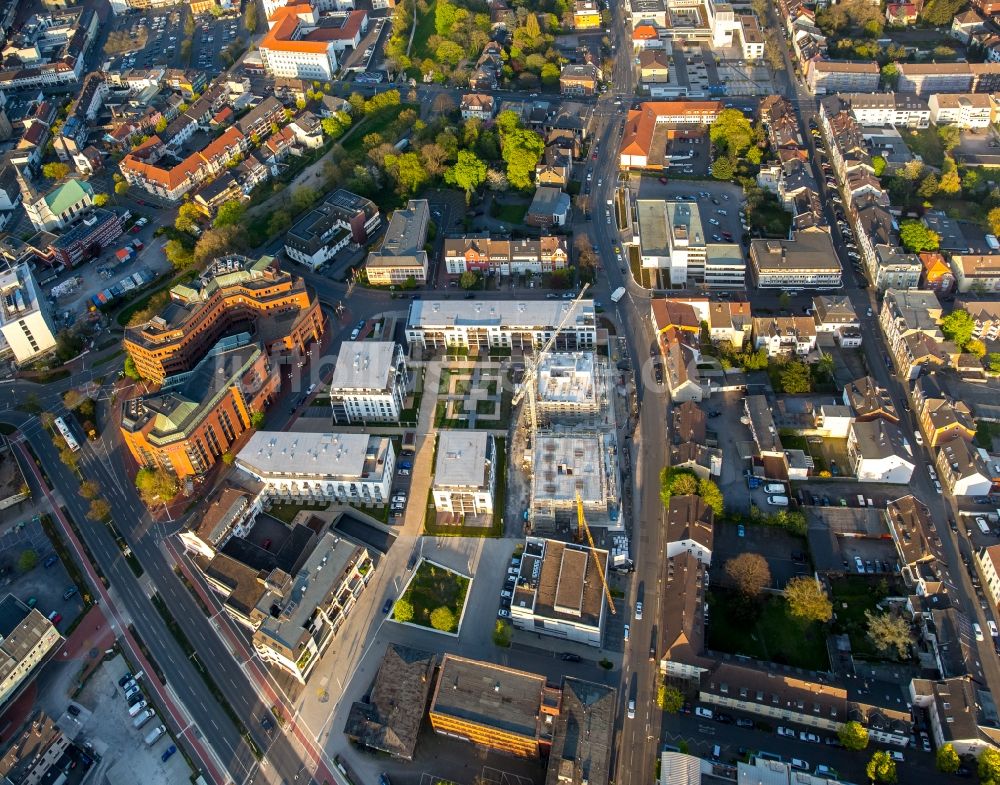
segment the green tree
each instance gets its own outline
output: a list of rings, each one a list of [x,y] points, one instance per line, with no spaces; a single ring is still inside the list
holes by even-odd
[[[169,239],[164,247],[164,252],[167,259],[175,269],[183,269],[191,265],[194,260],[192,249],[179,239]]]
[[[321,124],[324,134],[332,138],[336,138],[344,134],[352,123],[352,118],[347,112],[339,111],[332,116],[321,120]]]
[[[937,194],[939,186],[939,178],[934,172],[930,172],[923,180],[918,189],[918,195],[925,199],[931,199]]]
[[[980,339],[972,339],[965,344],[964,351],[974,355],[980,358],[984,357],[986,354],[986,346]]]
[[[715,515],[721,517],[724,513],[724,502],[722,493],[717,484],[709,478],[699,478],[698,483],[697,492],[704,502],[712,508]]]
[[[111,510],[109,503],[105,500],[100,498],[94,498],[91,502],[88,508],[87,517],[94,521],[102,521],[106,519],[110,516]]]
[[[812,388],[812,376],[809,368],[803,361],[793,360],[785,364],[778,374],[780,390],[787,394],[802,394],[810,392]]]
[[[546,62],[542,67],[540,71],[540,77],[543,84],[547,87],[552,87],[558,84],[560,79],[561,71],[560,67],[556,64],[551,62]]]
[[[743,154],[750,146],[753,141],[753,130],[749,119],[740,111],[736,109],[723,109],[710,127],[709,132],[710,139],[714,147],[721,152],[727,153],[731,157],[737,157]]]
[[[435,59],[440,63],[444,63],[451,66],[457,65],[465,56],[465,51],[461,45],[451,41],[443,41],[437,47],[435,51]]]
[[[800,576],[789,581],[785,589],[785,595],[791,615],[805,621],[816,621],[824,623],[830,620],[832,616],[832,604],[824,588],[815,578],[808,576]]]
[[[950,742],[937,749],[936,756],[936,768],[943,773],[950,774],[954,774],[960,768],[961,761],[959,756]]]
[[[961,132],[957,126],[942,124],[937,125],[937,131],[944,149],[946,153],[950,153],[954,148],[958,146],[961,140]]]
[[[891,654],[894,650],[900,659],[904,659],[908,654],[912,638],[910,623],[902,616],[889,612],[876,614],[867,609],[865,613],[867,625],[867,632],[868,636],[877,649],[884,654]]]
[[[38,563],[38,555],[36,551],[28,549],[19,554],[17,565],[20,572],[28,572],[36,567]]]
[[[392,618],[401,623],[407,623],[412,621],[414,617],[414,608],[411,602],[403,597],[395,601],[392,612]]]
[[[980,755],[978,762],[978,774],[981,785],[997,785],[1000,781],[1000,751],[993,747],[986,747]]]
[[[987,222],[990,232],[996,236],[1000,236],[1000,207],[994,207],[987,213]]]
[[[121,180],[123,181],[116,182],[114,186],[114,191],[116,195],[122,195],[128,192],[129,186],[128,182]]]
[[[245,9],[243,19],[243,23],[246,30],[251,34],[256,32],[258,24],[258,12],[256,0],[249,0]]]
[[[866,773],[869,779],[873,783],[880,783],[883,785],[894,785],[897,781],[896,765],[886,750],[877,750],[873,755],[866,766]]]
[[[268,236],[277,236],[282,234],[292,227],[292,218],[288,210],[283,209],[279,209],[272,213],[268,221],[267,230]]]
[[[899,76],[898,66],[894,63],[889,63],[881,68],[881,79],[884,86],[892,90],[894,90],[898,82]]]
[[[447,632],[451,632],[455,629],[456,623],[455,615],[452,610],[445,606],[440,606],[432,611],[430,615],[430,622],[432,627],[437,630]]]
[[[104,207],[108,203],[109,199],[109,195],[103,192],[99,192],[94,194],[93,200],[96,207]]]
[[[1000,353],[993,352],[988,355],[987,362],[987,367],[990,372],[996,374],[1000,374]]]
[[[42,173],[44,177],[54,180],[59,180],[67,176],[71,170],[68,164],[61,162],[51,162],[43,165],[42,169]]]
[[[258,429],[264,424],[265,418],[265,413],[261,411],[256,411],[251,415],[250,422],[252,428]]]
[[[876,155],[871,158],[875,177],[881,177],[883,174],[887,165],[885,158],[880,155]]]
[[[223,464],[228,465],[226,466],[233,464],[235,460],[235,455],[230,451],[226,451],[221,456]]]
[[[467,199],[485,182],[487,173],[487,164],[477,157],[475,153],[467,150],[459,150],[455,165],[445,172],[445,181],[463,190]]]
[[[181,205],[178,209],[178,213],[174,223],[174,228],[181,232],[192,233],[197,228],[199,220],[203,215],[199,209],[192,203],[188,202]]]
[[[746,552],[727,560],[724,565],[725,573],[737,590],[745,597],[752,599],[758,598],[761,594],[771,583],[771,575],[768,564],[764,557],[757,553]]]
[[[461,288],[468,290],[470,290],[476,287],[479,281],[479,277],[475,272],[467,270],[461,274],[459,281]]]
[[[154,127],[155,132],[158,134],[162,134],[166,130],[168,123],[165,117],[161,117],[157,122]]]
[[[438,36],[445,37],[449,35],[458,24],[466,19],[469,13],[467,9],[461,8],[446,0],[438,0],[435,6],[435,29]]]
[[[962,186],[961,178],[954,160],[949,157],[945,159],[944,169],[939,181],[939,192],[948,195],[954,195],[960,193]]]
[[[246,208],[245,204],[242,200],[236,199],[232,199],[223,203],[218,209],[213,224],[216,228],[226,226],[230,226],[238,224],[242,218]]]
[[[913,253],[937,250],[940,246],[940,238],[938,234],[924,225],[920,220],[906,220],[900,223],[899,231],[900,241],[907,250]]]
[[[660,684],[657,693],[657,705],[663,711],[672,714],[677,714],[682,708],[684,701],[684,694],[679,690],[665,684]]]
[[[713,178],[722,181],[728,181],[732,180],[735,174],[735,160],[727,155],[723,155],[715,159],[711,166],[711,171]]]
[[[531,130],[517,127],[507,133],[501,132],[501,154],[507,166],[506,171],[508,181],[511,187],[521,190],[526,190],[532,186],[532,180],[535,169],[544,151],[544,141],[540,135]]]
[[[840,727],[837,733],[839,740],[848,750],[855,751],[862,751],[868,746],[869,740],[868,730],[858,721],[851,720]]]
[[[940,328],[946,339],[953,342],[960,348],[964,348],[972,338],[975,327],[975,321],[965,309],[957,309],[940,319]]]
[[[412,194],[419,190],[429,179],[429,175],[419,154],[415,152],[409,152],[396,155],[385,155],[385,166],[393,175],[396,180],[399,190],[402,195]]]
[[[512,629],[510,624],[498,618],[495,623],[493,635],[493,641],[496,646],[504,648],[509,648],[511,644]]]
[[[693,474],[687,473],[679,473],[674,478],[672,482],[672,494],[679,496],[696,495],[698,487],[698,480]]]
[[[176,475],[163,469],[145,467],[138,471],[135,478],[135,485],[144,503],[148,506],[171,501],[179,491],[179,485]]]
[[[124,362],[124,372],[125,376],[135,381],[141,381],[142,378],[137,369],[134,360],[131,355],[127,355]]]
[[[100,492],[100,486],[96,481],[90,480],[86,480],[80,484],[80,496],[85,499],[90,500],[95,499]]]

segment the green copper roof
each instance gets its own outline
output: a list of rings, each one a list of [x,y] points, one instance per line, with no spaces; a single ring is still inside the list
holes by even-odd
[[[55,215],[59,215],[88,196],[92,199],[94,193],[92,187],[86,182],[75,179],[70,179],[47,193],[44,198],[50,209]]]

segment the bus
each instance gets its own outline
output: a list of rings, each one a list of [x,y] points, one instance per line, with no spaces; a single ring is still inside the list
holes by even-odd
[[[79,449],[79,445],[68,426],[62,417],[57,417],[54,421],[56,427],[71,451],[75,452]]]

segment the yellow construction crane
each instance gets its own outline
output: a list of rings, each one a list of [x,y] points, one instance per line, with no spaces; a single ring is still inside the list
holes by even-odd
[[[616,610],[611,593],[610,588],[607,582],[604,570],[596,553],[596,547],[590,531],[585,519],[583,503],[578,490],[576,494],[576,499],[578,523],[578,529],[584,533],[594,557],[606,597],[611,615],[616,615]]]

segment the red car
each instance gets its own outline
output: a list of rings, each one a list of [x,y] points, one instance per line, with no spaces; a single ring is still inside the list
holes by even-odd
[[[660,176],[659,181],[662,184],[666,184],[668,183],[668,179],[665,177],[661,177]]]
[[[49,617],[50,622],[54,625],[58,624],[62,619],[61,614],[57,612],[53,612]]]
[[[598,157],[598,153],[596,152],[594,152],[591,159],[596,161]]]

